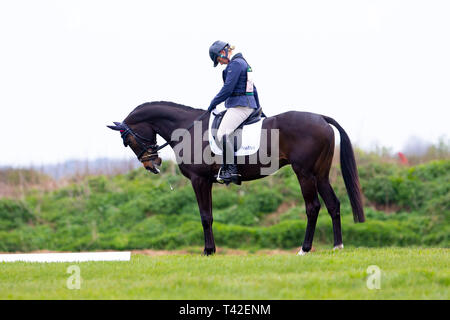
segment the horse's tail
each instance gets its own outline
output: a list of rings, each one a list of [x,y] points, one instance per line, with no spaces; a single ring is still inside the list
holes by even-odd
[[[365,217],[363,207],[361,191],[358,174],[356,163],[352,146],[349,138],[344,129],[332,118],[322,115],[325,121],[334,126],[338,129],[341,138],[340,145],[340,161],[343,178],[350,201],[353,213],[354,221],[356,223],[365,221]]]

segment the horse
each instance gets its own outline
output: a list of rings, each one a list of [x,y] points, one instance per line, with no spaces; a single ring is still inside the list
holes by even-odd
[[[298,254],[303,255],[311,251],[316,224],[321,205],[318,197],[319,193],[332,220],[334,239],[334,250],[343,248],[340,211],[340,203],[330,183],[329,175],[334,153],[335,141],[333,126],[340,132],[340,161],[343,178],[351,205],[355,224],[365,221],[361,191],[355,158],[350,139],[342,127],[333,118],[309,112],[289,111],[263,119],[262,128],[269,133],[276,129],[278,134],[278,169],[290,164],[297,177],[305,204],[307,219],[307,224],[304,240]],[[170,145],[174,150],[182,141],[171,138],[176,129],[183,129],[190,134],[194,133],[193,125],[196,121],[203,135],[208,131],[209,112],[169,101],[154,101],[139,105],[121,122],[114,122],[115,126],[107,126],[111,129],[120,131],[125,147],[129,146],[147,171],[158,174],[162,160],[157,153],[161,148]],[[205,243],[203,254],[208,256],[217,252],[213,234],[212,187],[216,180],[216,175],[220,167],[220,163],[209,163],[203,157],[198,161],[177,161],[181,173],[190,180],[198,203]],[[238,171],[241,175],[241,181],[248,181],[262,178],[268,175],[261,173],[263,166],[258,155],[257,160],[249,163],[249,156],[242,156],[244,161],[238,161]],[[209,144],[208,140],[190,141],[190,158],[195,157],[200,152],[208,153]],[[156,141],[157,134],[167,141],[163,146],[157,146]],[[269,151],[275,148],[270,142],[267,147]]]

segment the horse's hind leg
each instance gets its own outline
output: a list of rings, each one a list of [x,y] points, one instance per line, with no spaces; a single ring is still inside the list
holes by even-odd
[[[298,254],[303,255],[311,250],[318,215],[320,208],[320,204],[318,196],[316,181],[315,176],[306,176],[301,173],[300,170],[297,170],[293,167],[299,181],[301,188],[302,193],[305,201],[306,212],[307,216],[307,224],[305,236],[302,248]]]
[[[342,249],[343,247],[342,234],[341,227],[340,206],[340,202],[337,198],[328,178],[320,179],[317,183],[318,191],[324,202],[331,217],[333,226],[334,240],[334,249]]]

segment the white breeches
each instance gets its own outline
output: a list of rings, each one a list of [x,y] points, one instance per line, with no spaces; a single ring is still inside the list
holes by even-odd
[[[218,140],[222,140],[223,135],[228,135],[233,133],[237,128],[241,124],[246,120],[255,109],[249,107],[243,106],[238,106],[236,107],[228,108],[224,116],[218,129],[217,136]]]

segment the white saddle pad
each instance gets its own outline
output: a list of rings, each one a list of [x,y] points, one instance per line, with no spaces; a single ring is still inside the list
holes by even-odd
[[[235,153],[236,156],[244,156],[253,154],[257,152],[260,146],[261,133],[262,123],[265,118],[261,118],[259,121],[248,125],[244,125],[242,129],[242,139],[241,146]],[[212,111],[209,121],[208,134],[210,147],[212,152],[217,155],[222,155],[222,150],[217,145],[211,133],[211,128],[215,115]]]

